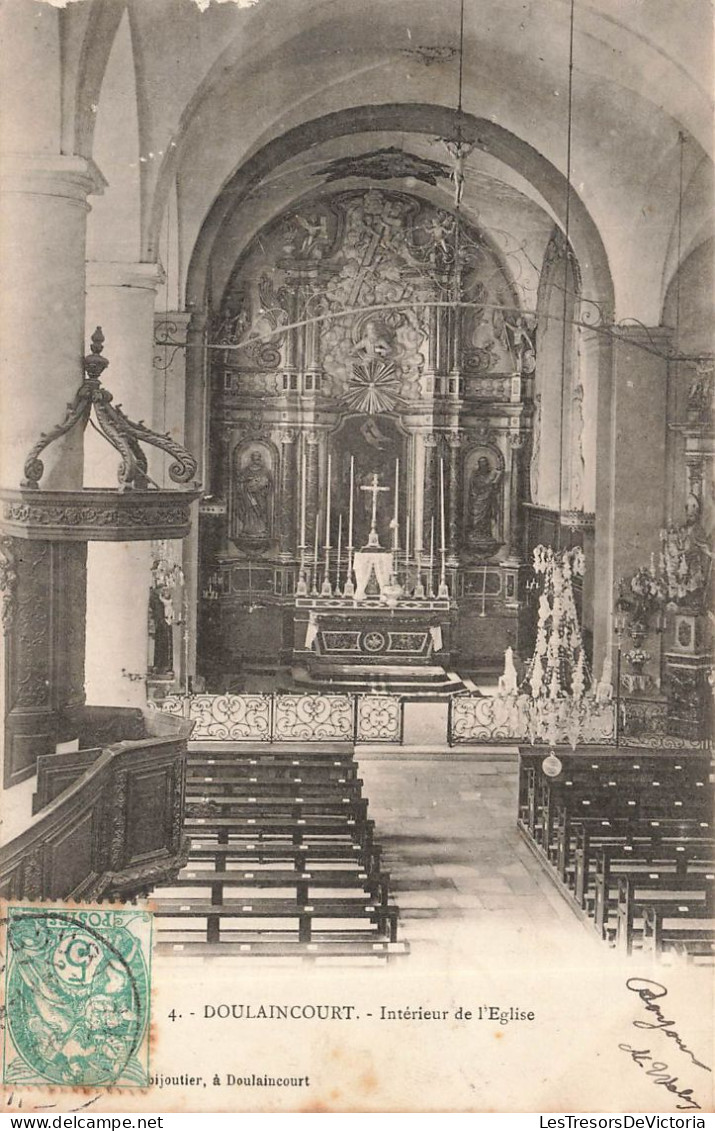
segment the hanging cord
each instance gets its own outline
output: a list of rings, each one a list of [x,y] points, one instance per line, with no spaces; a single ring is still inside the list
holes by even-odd
[[[169,293],[171,281],[170,264],[171,240],[171,204],[172,194],[170,190],[167,201],[167,231],[165,255],[165,272],[166,278],[165,301],[165,326],[169,321],[169,308],[170,302]],[[167,432],[167,412],[168,378],[167,345],[164,349],[163,382],[163,412],[162,431]],[[166,487],[166,467],[164,462],[162,473],[162,486]]]
[[[461,116],[463,108],[463,58],[464,36],[464,22],[465,0],[460,0],[460,24],[459,47],[459,66],[458,89],[458,104],[457,109],[460,116],[458,127],[461,125]]]
[[[458,179],[463,176],[462,155],[463,137],[463,77],[465,0],[460,0],[459,60],[458,81],[456,148],[455,159],[456,194],[455,207],[454,290],[453,297],[457,304],[462,300],[461,262],[461,199],[463,186]],[[461,320],[461,308],[456,304],[453,311],[455,337],[458,342],[461,338],[457,332],[457,319]]]
[[[572,152],[573,77],[574,59],[574,30],[575,0],[571,0],[570,8],[567,124],[566,177],[564,274],[562,325],[562,345],[559,432],[559,464],[557,550],[561,550],[562,528],[564,442],[564,403],[566,382],[568,331],[567,319],[569,298],[568,277],[570,254],[571,158]]]

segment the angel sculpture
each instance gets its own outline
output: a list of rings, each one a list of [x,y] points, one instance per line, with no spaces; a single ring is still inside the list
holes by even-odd
[[[328,239],[327,218],[323,215],[317,213],[314,217],[297,215],[295,219],[305,232],[300,249],[300,254],[306,258],[317,259],[322,258],[324,247]]]

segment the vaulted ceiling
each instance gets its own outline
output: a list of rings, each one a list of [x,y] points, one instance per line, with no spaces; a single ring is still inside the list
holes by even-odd
[[[110,182],[102,218],[121,213],[139,259],[165,258],[171,246],[178,295],[200,305],[213,288],[221,288],[237,252],[266,221],[325,186],[324,166],[331,160],[391,146],[430,160],[445,161],[444,137],[454,136],[459,82],[460,0],[261,0],[250,6],[214,0],[203,12],[194,0],[80,0],[60,12],[46,5],[17,0],[12,22],[17,33],[21,6],[34,30],[33,58],[14,58],[19,118],[29,108],[28,138],[43,128],[42,144],[69,153],[93,156]],[[570,224],[588,295],[615,303],[616,313],[656,324],[677,262],[710,236],[712,204],[712,89],[711,10],[706,0],[575,0],[574,13]],[[565,224],[570,12],[569,0],[466,0],[463,61],[463,133],[474,145],[466,165],[464,210],[489,230],[503,251],[521,254],[527,275],[555,222]],[[418,190],[448,207],[453,185],[444,180]],[[408,178],[395,178],[393,188],[412,188]]]

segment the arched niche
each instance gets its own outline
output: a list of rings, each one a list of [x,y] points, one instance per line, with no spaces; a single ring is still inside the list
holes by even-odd
[[[583,392],[577,360],[574,320],[579,310],[580,274],[573,252],[568,249],[561,229],[556,229],[545,251],[537,301],[538,353],[534,391],[535,416],[530,475],[531,502],[556,511],[583,510],[585,466],[583,455]]]
[[[264,550],[269,546],[274,536],[276,483],[278,466],[276,452],[273,445],[263,440],[255,439],[245,439],[236,444],[231,453],[230,466],[230,479],[228,487],[229,509],[228,538],[239,548],[248,552]]]
[[[463,549],[480,560],[492,557],[505,541],[505,458],[497,444],[478,442],[469,446],[463,454]]]

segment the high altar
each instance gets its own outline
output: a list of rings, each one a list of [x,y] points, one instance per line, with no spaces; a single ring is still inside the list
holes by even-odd
[[[210,496],[202,503],[200,544],[202,604],[199,623],[199,668],[215,687],[246,670],[285,666],[312,679],[359,678],[388,669],[501,670],[506,646],[526,652],[525,573],[529,478],[525,461],[531,450],[536,331],[527,318],[503,313],[503,306],[519,307],[518,293],[497,253],[478,231],[462,221],[459,263],[455,254],[455,216],[405,193],[361,189],[318,198],[260,234],[239,261],[211,327]],[[449,303],[457,278],[459,305]]]

